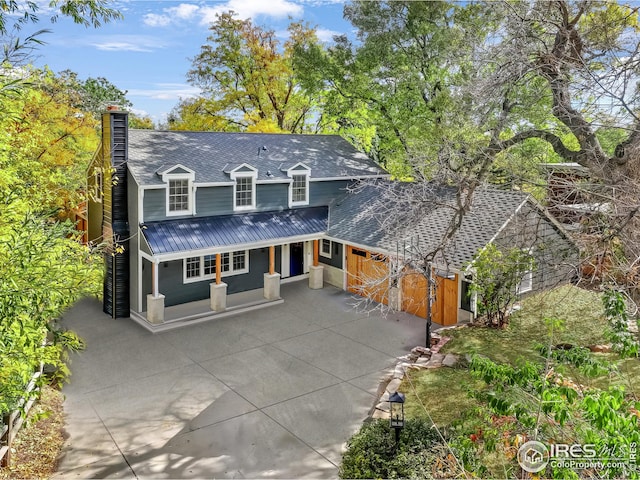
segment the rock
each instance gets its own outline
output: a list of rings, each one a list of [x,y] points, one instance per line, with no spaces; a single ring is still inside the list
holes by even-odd
[[[398,363],[395,368],[394,373],[394,379],[402,379],[404,376],[407,369],[409,368],[410,364],[406,363]]]
[[[388,412],[384,412],[380,410],[377,409],[373,411],[372,418],[375,419],[383,419],[387,420],[390,418],[390,414]]]
[[[419,354],[415,353],[410,353],[405,355],[404,355],[397,358],[398,361],[402,363],[413,363],[419,356]]]
[[[386,391],[390,394],[392,394],[396,392],[399,387],[401,383],[401,379],[394,379],[390,381],[386,388]]]
[[[607,353],[612,351],[612,349],[611,345],[597,344],[599,345],[592,345],[588,347],[591,352]]]
[[[390,394],[385,389],[385,391],[382,395],[379,400],[379,402],[388,402]]]
[[[424,366],[427,368],[438,368],[442,366],[442,363],[445,357],[445,355],[443,354],[436,353],[432,354],[431,359]]]
[[[410,351],[414,354],[418,355],[422,355],[429,354],[430,352],[430,348],[428,348],[420,346],[416,346]]]
[[[430,360],[430,357],[424,356],[419,358],[414,363],[414,365],[423,366],[427,364]]]
[[[376,406],[376,409],[385,412],[389,412],[390,410],[390,405],[388,401],[384,402],[380,401]]]
[[[459,356],[454,354],[447,354],[442,361],[442,365],[448,367],[453,367],[457,364],[459,360]]]
[[[434,362],[435,363],[442,363],[443,359],[444,361],[445,355],[443,354],[437,353],[433,353],[430,359],[430,361]]]

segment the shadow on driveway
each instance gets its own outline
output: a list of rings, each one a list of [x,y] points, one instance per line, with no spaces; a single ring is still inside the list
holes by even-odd
[[[67,312],[62,323],[86,339],[87,349],[72,356],[70,383],[63,388],[68,438],[55,478],[247,478],[336,478],[345,442],[359,428],[374,403],[378,383],[399,357],[424,341],[424,319],[401,313],[367,315],[352,308],[350,295],[328,286],[321,290],[310,290],[303,281],[281,286],[284,304],[153,335],[128,319],[112,319],[104,314],[97,300],[83,299]]]

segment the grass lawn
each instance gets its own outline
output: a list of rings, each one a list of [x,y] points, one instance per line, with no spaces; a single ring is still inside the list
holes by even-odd
[[[602,303],[598,294],[568,285],[527,298],[521,304],[521,309],[511,315],[509,325],[502,330],[492,328],[472,327],[448,331],[446,335],[453,338],[443,349],[443,353],[471,354],[476,353],[484,355],[497,362],[514,364],[521,358],[527,360],[536,360],[541,358],[534,348],[536,342],[545,344],[549,343],[549,330],[545,324],[544,318],[552,317],[566,320],[564,328],[553,332],[553,344],[567,343],[580,346],[588,346],[605,342],[604,333],[607,324],[603,314]]]
[[[442,426],[447,425],[457,419],[461,411],[467,410],[476,405],[476,401],[470,397],[467,393],[470,388],[480,388],[483,383],[473,379],[467,369],[448,368],[444,367],[438,369],[420,370],[410,370],[400,389],[406,395],[405,412],[408,417],[430,418],[436,425]]]
[[[440,353],[475,354],[484,355],[497,362],[515,365],[521,360],[540,361],[544,360],[533,347],[537,343],[549,344],[549,330],[545,323],[544,318],[552,317],[565,320],[564,327],[553,332],[552,344],[568,343],[579,347],[605,343],[604,331],[607,326],[599,294],[571,286],[564,286],[525,299],[521,305],[521,309],[512,314],[509,325],[504,330],[482,327],[469,327],[446,331],[452,340],[444,346]],[[477,403],[466,394],[471,389],[481,388],[484,384],[473,379],[466,368],[443,368],[438,369],[411,371],[400,388],[407,396],[405,407],[408,416],[429,417],[440,426],[449,424]],[[640,395],[640,362],[637,358],[620,361],[612,354],[596,354],[597,357],[617,363],[621,376],[586,377],[576,370],[567,367],[563,374],[572,377],[577,383],[603,388],[616,384],[623,384],[628,392],[632,391]]]

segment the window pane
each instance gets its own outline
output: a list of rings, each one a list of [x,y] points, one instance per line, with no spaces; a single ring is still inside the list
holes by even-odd
[[[221,271],[224,272],[229,272],[230,270],[230,254],[228,253],[225,253],[221,254]]]
[[[293,175],[292,192],[292,202],[307,202],[307,190],[306,175]]]
[[[200,257],[191,257],[186,259],[186,278],[192,278],[200,276]]]
[[[169,211],[189,211],[189,181],[184,179],[182,180],[169,180]]]
[[[207,255],[205,256],[204,257],[204,275],[211,275],[215,274],[216,268],[216,255]]]
[[[245,269],[245,252],[243,251],[238,251],[233,253],[233,270],[236,271]]]
[[[236,207],[248,206],[252,206],[252,199],[253,179],[250,177],[240,177],[236,179]]]
[[[327,239],[322,239],[321,250],[322,253],[327,255],[331,255],[331,241]]]

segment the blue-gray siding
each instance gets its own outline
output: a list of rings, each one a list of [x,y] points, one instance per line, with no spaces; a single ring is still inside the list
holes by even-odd
[[[210,285],[216,279],[208,279],[197,282],[183,283],[183,259],[160,264],[159,271],[159,292],[165,296],[165,306],[170,306],[210,298]],[[249,272],[244,274],[225,276],[221,280],[228,285],[227,293],[231,294],[249,290],[264,288],[264,274],[268,272],[269,264],[269,257],[268,248],[249,250]],[[146,297],[151,291],[152,286],[151,271],[151,263],[144,259],[143,264],[143,311],[146,311]],[[277,245],[276,250],[275,266],[281,265],[281,247]]]
[[[319,261],[324,264],[339,268],[343,268],[343,244],[336,242],[332,242],[331,247],[331,258],[320,255],[319,257]]]
[[[506,227],[497,237],[495,243],[503,249],[518,248],[530,251],[535,260],[535,266],[532,285],[534,291],[545,290],[570,281],[575,273],[574,266],[578,260],[578,249],[555,224],[533,205],[525,204],[515,217],[508,223]]]
[[[214,187],[200,187],[196,189],[196,216],[201,217],[233,214],[233,186],[216,186]],[[257,208],[252,211],[261,212],[288,209],[289,185],[285,183],[256,184],[256,198]],[[309,191],[310,199],[309,206],[327,206],[336,198],[344,194],[349,183],[348,179],[334,181],[310,182]],[[166,219],[166,189],[145,189],[143,204],[144,222],[160,221]],[[133,205],[137,205],[137,199],[133,199]]]

